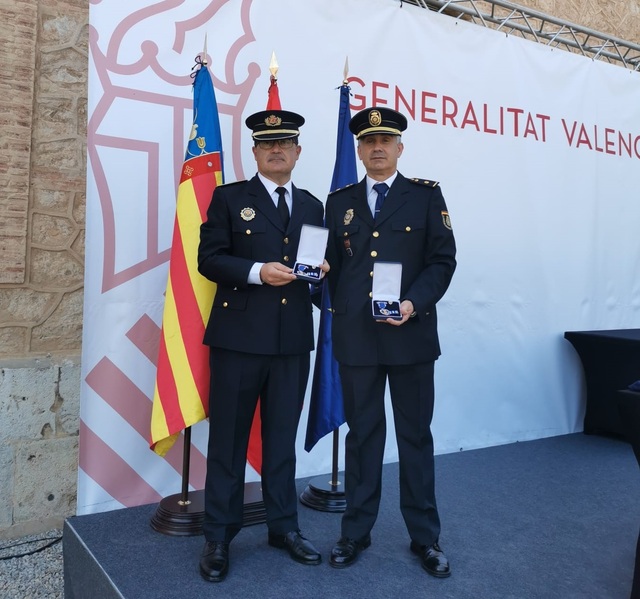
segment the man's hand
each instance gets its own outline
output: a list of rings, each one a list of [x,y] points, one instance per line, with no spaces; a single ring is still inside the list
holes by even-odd
[[[400,312],[402,316],[402,320],[394,320],[390,318],[380,322],[385,322],[395,326],[400,326],[406,322],[410,318],[414,311],[413,303],[409,300],[403,300],[400,305]]]
[[[321,268],[320,278],[321,280],[330,269],[330,266],[326,259],[324,259],[323,264],[318,266]]]
[[[263,265],[260,270],[260,278],[263,283],[273,286],[283,286],[297,279],[296,277],[292,272],[291,268],[277,262],[270,262]]]

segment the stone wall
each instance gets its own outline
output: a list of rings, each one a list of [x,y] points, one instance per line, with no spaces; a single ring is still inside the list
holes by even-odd
[[[0,0],[0,42],[5,59],[0,62],[0,123],[2,130],[0,173],[0,249],[4,258],[0,261],[0,358],[78,355],[81,348],[84,246],[85,177],[88,3],[80,0],[54,0],[28,1]]]
[[[78,448],[80,371],[79,361],[82,330],[86,148],[88,5],[87,0],[0,0],[0,207],[0,415],[0,537],[21,535],[60,526],[64,517],[75,513]]]
[[[636,0],[520,0],[517,4],[593,30],[607,34],[640,45],[640,2]]]
[[[83,287],[86,145],[88,24],[89,2],[85,0],[0,0],[0,467],[0,538],[50,528],[75,511]],[[517,4],[640,44],[640,0],[520,0]]]
[[[0,370],[0,431],[2,438],[0,445],[0,538],[38,532],[61,526],[62,517],[75,513],[77,472],[80,371],[79,363],[72,360],[61,360],[58,365],[47,359],[20,361]]]

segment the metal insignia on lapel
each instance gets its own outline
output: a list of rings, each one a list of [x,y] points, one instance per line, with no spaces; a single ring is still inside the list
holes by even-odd
[[[450,217],[447,211],[441,211],[442,220],[445,227],[450,230],[452,229]]]
[[[354,209],[350,208],[345,212],[344,219],[344,225],[349,225],[351,222],[354,216]]]
[[[254,209],[250,207],[246,207],[241,210],[240,214],[241,218],[245,221],[250,221],[254,219],[256,215],[256,213]]]

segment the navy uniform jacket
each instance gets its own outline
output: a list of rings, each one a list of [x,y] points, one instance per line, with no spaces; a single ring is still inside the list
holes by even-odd
[[[285,231],[274,203],[258,176],[250,180],[219,186],[214,191],[205,222],[201,225],[198,258],[198,269],[201,274],[218,284],[204,338],[205,345],[255,354],[298,354],[311,351],[314,346],[312,307],[308,283],[298,280],[284,286],[256,285],[247,284],[248,275],[254,262],[280,262],[292,268],[295,262],[302,224],[323,226],[323,207],[321,202],[306,191],[292,186],[293,206],[289,225]]]
[[[436,304],[447,290],[456,265],[455,257],[456,247],[444,198],[437,183],[416,179],[406,179],[399,172],[388,193],[375,224],[367,201],[365,180],[329,194],[326,207],[326,225],[330,230],[327,259],[331,267],[328,276],[333,315],[332,339],[334,354],[338,362],[352,366],[385,365],[401,365],[432,361],[440,355],[437,327]],[[371,303],[373,264],[377,261],[402,263],[401,299],[412,300],[416,315],[399,327],[373,321]]]

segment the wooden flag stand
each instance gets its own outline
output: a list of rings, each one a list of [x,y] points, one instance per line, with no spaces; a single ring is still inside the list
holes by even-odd
[[[338,429],[333,430],[333,444],[332,471],[328,480],[326,475],[321,475],[310,480],[307,486],[300,496],[300,502],[308,507],[321,511],[330,512],[344,512],[346,508],[346,502],[344,490],[344,479],[338,472],[338,454],[339,436]]]
[[[182,483],[182,489],[181,493],[168,496],[161,500],[155,514],[151,519],[151,527],[158,532],[172,536],[193,536],[203,534],[202,526],[204,518],[204,490],[200,490],[189,493],[189,471],[191,440],[191,427],[184,428]],[[245,483],[244,503],[243,526],[264,523],[266,519],[266,514],[262,497],[260,482]]]

